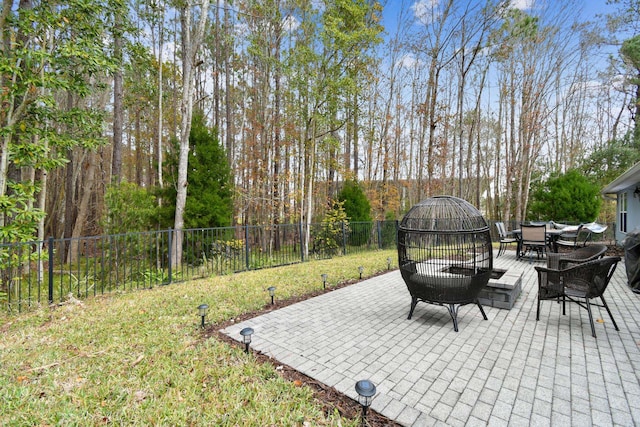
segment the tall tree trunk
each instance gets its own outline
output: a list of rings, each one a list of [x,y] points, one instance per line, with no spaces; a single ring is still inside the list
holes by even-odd
[[[182,97],[180,105],[181,118],[180,127],[180,140],[178,173],[176,203],[174,223],[175,235],[172,251],[172,264],[176,267],[181,266],[182,252],[184,217],[187,193],[187,175],[189,148],[189,139],[194,98],[195,59],[203,38],[209,11],[209,0],[203,0],[201,4],[199,21],[195,25],[192,21],[192,8],[195,0],[188,0],[182,7],[180,11],[182,59]]]
[[[163,91],[164,87],[163,82],[163,73],[164,21],[164,14],[161,13],[159,22],[158,43],[158,64],[159,68],[158,75],[158,113],[157,136],[157,173],[158,185],[160,188],[164,188],[163,175],[163,154],[164,149],[163,138],[163,120],[164,116],[163,105]],[[162,206],[162,199],[159,198],[158,203]],[[164,10],[164,4],[161,4],[160,10]]]
[[[280,234],[278,226],[280,224],[281,206],[281,200],[279,192],[281,180],[281,172],[280,168],[282,155],[281,150],[281,135],[282,131],[281,126],[281,68],[277,65],[274,70],[274,122],[273,129],[274,145],[273,166],[272,189],[272,212],[271,216],[273,225],[274,225],[271,239],[275,250],[280,250]],[[280,64],[280,51],[281,29],[279,25],[277,27],[275,52],[274,53],[274,60],[275,64]]]
[[[114,184],[120,184],[122,177],[122,150],[123,120],[124,111],[123,102],[123,74],[122,70],[123,50],[122,52],[123,43],[121,23],[122,18],[116,13],[114,28],[114,55],[118,65],[114,75],[113,131],[113,151],[112,158],[111,179]]]
[[[73,263],[77,261],[80,254],[80,244],[81,242],[79,238],[83,235],[83,231],[89,211],[89,205],[93,192],[95,181],[95,167],[96,169],[95,153],[91,152],[86,155],[83,163],[85,163],[82,168],[84,172],[83,176],[80,202],[77,209],[77,219],[74,224],[71,236],[70,246],[67,261],[69,263]]]
[[[228,165],[234,165],[235,148],[234,131],[232,84],[231,79],[233,71],[231,67],[231,63],[232,41],[230,38],[225,38],[223,46],[224,69],[225,75],[225,122],[226,126],[225,141],[225,145],[227,152]],[[230,34],[231,32],[229,15],[230,13],[226,7],[224,13],[224,34]]]

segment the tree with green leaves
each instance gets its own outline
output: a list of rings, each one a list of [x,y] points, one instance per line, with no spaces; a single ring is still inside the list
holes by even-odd
[[[347,218],[350,222],[351,233],[349,235],[349,244],[356,246],[362,245],[369,241],[369,237],[372,230],[372,226],[371,205],[364,191],[358,182],[354,179],[345,181],[343,188],[338,195],[338,200],[343,204]]]
[[[364,191],[357,181],[353,180],[349,180],[344,183],[342,190],[338,193],[338,200],[343,203],[346,214],[349,221],[372,221],[371,212],[371,205]]]
[[[320,230],[314,235],[313,244],[313,252],[320,257],[336,255],[343,244],[343,233],[348,233],[350,229],[346,212],[344,207],[344,203],[337,200],[330,202],[321,223]]]
[[[633,74],[628,78],[629,83],[635,87],[634,95],[632,98],[632,106],[634,121],[634,140],[636,145],[640,145],[640,34],[624,41],[620,50],[622,58],[632,71]]]
[[[638,150],[638,145],[634,143],[632,134],[629,131],[624,137],[609,141],[602,147],[596,149],[582,161],[580,168],[591,181],[597,183],[601,186],[605,186],[640,160],[640,150]]]
[[[529,205],[529,219],[552,220],[562,222],[570,222],[581,223],[594,221],[598,216],[602,202],[600,195],[600,186],[590,180],[577,170],[573,169],[562,175],[553,175],[546,180],[535,184],[531,192],[531,201]]]
[[[4,1],[0,17],[0,32],[2,39],[0,46],[0,97],[0,240],[9,241],[33,239],[37,231],[42,240],[47,172],[66,163],[68,154],[76,147],[92,149],[106,142],[103,132],[103,111],[95,110],[82,101],[93,92],[102,90],[100,85],[113,65],[106,46],[107,30],[102,16],[114,6],[110,0],[71,1],[61,5],[56,2],[34,0],[30,1]]]
[[[113,184],[108,187],[105,196],[105,212],[101,222],[105,234],[119,234],[152,230],[154,225],[157,212],[155,198],[152,192],[134,183],[124,181],[118,184]]]
[[[194,105],[196,72],[198,55],[208,21],[210,0],[199,2],[192,0],[187,0],[179,3],[181,41],[182,96],[180,102],[181,117],[180,122],[178,175],[176,190],[174,225],[176,232],[174,245],[171,249],[171,256],[173,265],[180,266],[182,255],[183,229],[185,225],[185,219],[188,181],[187,182],[189,151],[189,139]]]
[[[219,141],[215,131],[207,126],[204,115],[201,111],[196,111],[193,115],[189,141],[189,167],[187,178],[189,183],[185,211],[185,228],[205,228],[230,226],[232,218],[232,187],[233,183],[231,169],[227,162],[227,156]],[[167,156],[167,164],[166,177],[169,182],[163,198],[165,202],[162,214],[162,227],[170,226],[175,214],[176,184],[178,161],[176,155],[177,149]]]

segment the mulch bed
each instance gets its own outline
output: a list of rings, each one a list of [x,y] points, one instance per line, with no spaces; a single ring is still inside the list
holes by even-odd
[[[341,393],[334,388],[326,385],[260,352],[253,350],[252,353],[258,362],[271,364],[276,367],[276,371],[285,379],[292,382],[297,386],[308,386],[313,392],[315,397],[322,407],[325,414],[332,415],[337,411],[342,417],[355,420],[360,419],[362,412],[361,406],[354,400]],[[257,311],[245,313],[232,319],[208,326],[204,334],[204,338],[214,337],[219,340],[235,346],[243,346],[239,342],[219,331],[229,326],[287,306],[301,301],[357,283],[360,280],[349,280],[330,287],[284,300],[275,300],[273,305],[269,304]],[[401,425],[369,408],[365,425],[373,427],[397,427]],[[374,275],[366,278],[376,277]],[[382,272],[377,275],[386,273]]]

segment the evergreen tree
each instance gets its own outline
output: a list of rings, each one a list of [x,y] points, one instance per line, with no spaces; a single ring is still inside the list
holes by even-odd
[[[343,203],[347,219],[351,222],[348,240],[349,245],[360,246],[368,242],[372,231],[371,205],[361,186],[354,180],[347,180],[344,185],[338,196],[338,200]]]
[[[344,185],[338,196],[338,200],[343,202],[345,212],[349,221],[372,221],[371,212],[371,205],[361,186],[354,180],[349,180],[344,183]]]
[[[532,189],[532,200],[529,206],[529,218],[534,219],[581,223],[594,221],[598,216],[602,202],[599,192],[600,187],[592,182],[581,173],[574,169],[563,175],[553,175],[545,182],[541,182]]]
[[[206,228],[230,226],[232,218],[232,176],[225,151],[220,145],[215,131],[207,127],[203,112],[194,112],[189,139],[190,148],[189,159],[187,199],[185,207],[185,216],[184,220],[185,228]],[[163,211],[161,215],[163,225],[168,226],[172,224],[175,211],[177,168],[178,161],[176,148],[167,158],[165,166],[170,184],[165,194],[165,201]]]

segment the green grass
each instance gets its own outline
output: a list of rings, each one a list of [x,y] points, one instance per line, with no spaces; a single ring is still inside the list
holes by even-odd
[[[365,277],[387,269],[387,256],[397,265],[396,251],[377,251],[313,262],[192,281],[146,290],[102,296],[83,301],[71,300],[52,309],[45,307],[15,316],[2,314],[0,318],[0,426],[42,425],[98,425],[237,426],[301,425],[356,426],[360,420],[343,419],[337,414],[326,415],[308,387],[284,380],[272,365],[259,363],[251,354],[246,355],[241,346],[232,346],[213,337],[207,339],[199,324],[196,307],[203,302],[209,304],[208,324],[220,323],[263,307],[270,302],[266,287],[276,286],[276,299],[308,294],[322,287],[321,273],[327,273],[329,286],[359,277],[357,266],[363,265]]]

